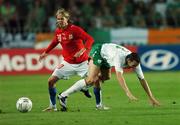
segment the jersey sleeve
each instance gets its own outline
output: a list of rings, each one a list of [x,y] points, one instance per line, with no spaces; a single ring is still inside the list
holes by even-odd
[[[121,60],[122,61],[120,58],[120,56],[118,56],[118,53],[114,59],[114,63],[115,71],[123,73],[123,69],[121,65],[122,64]]]
[[[94,41],[93,37],[92,37],[81,28],[77,26],[74,26],[74,30],[73,28],[74,33],[77,37],[81,39],[85,42],[84,45],[87,50],[90,51],[91,48],[93,43],[94,43]]]
[[[136,73],[138,78],[143,79],[144,79],[144,75],[141,68],[140,63],[134,70]]]
[[[54,35],[54,37],[50,44],[48,46],[45,51],[45,53],[49,53],[54,47],[56,47],[59,42],[58,41],[56,37],[56,35]]]

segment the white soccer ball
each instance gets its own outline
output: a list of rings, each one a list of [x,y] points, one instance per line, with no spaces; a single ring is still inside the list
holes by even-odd
[[[23,113],[31,111],[32,107],[32,102],[29,98],[25,97],[22,97],[18,99],[16,103],[16,107],[18,111],[23,112]]]

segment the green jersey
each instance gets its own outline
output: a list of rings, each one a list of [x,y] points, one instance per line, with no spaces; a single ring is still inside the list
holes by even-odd
[[[100,67],[105,68],[109,68],[114,66],[116,71],[123,73],[123,68],[125,68],[127,67],[126,62],[126,56],[133,52],[124,47],[116,44],[110,43],[106,43],[104,44],[95,44],[92,48],[91,53],[90,51],[90,55],[91,57],[92,55],[94,64]],[[135,71],[139,78],[143,79],[144,77],[140,64],[138,66],[134,68]]]

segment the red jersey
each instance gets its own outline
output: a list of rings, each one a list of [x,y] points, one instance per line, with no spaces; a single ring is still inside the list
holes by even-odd
[[[88,60],[88,52],[89,52],[94,41],[94,39],[81,28],[77,26],[69,24],[67,28],[66,29],[62,29],[58,28],[56,29],[55,34],[53,39],[47,48],[45,52],[47,53],[53,49],[58,43],[61,44],[62,48],[62,56],[63,56],[65,61],[72,64],[77,64],[82,62]],[[81,56],[76,58],[74,57],[75,53],[79,52],[79,51],[84,48],[88,49],[86,50],[88,51],[84,52]]]

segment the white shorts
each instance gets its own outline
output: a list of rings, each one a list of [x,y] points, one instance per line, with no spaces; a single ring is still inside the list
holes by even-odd
[[[75,75],[79,75],[81,77],[85,77],[87,75],[88,67],[88,61],[85,61],[79,64],[71,64],[63,60],[61,63],[61,64],[58,65],[52,74],[52,76],[56,76],[60,79],[67,78],[70,76]]]

